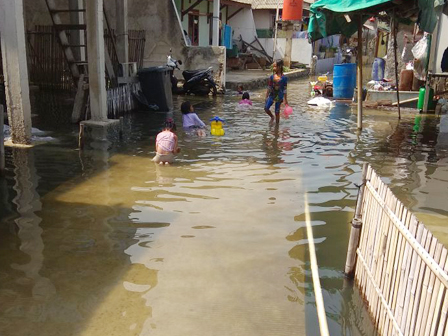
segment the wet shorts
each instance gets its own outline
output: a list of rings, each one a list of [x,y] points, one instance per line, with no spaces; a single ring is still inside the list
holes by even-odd
[[[174,155],[173,153],[165,154],[156,153],[155,157],[151,160],[157,163],[164,162],[173,163],[174,161]]]
[[[265,109],[269,110],[274,103],[274,98],[270,96],[266,99]],[[282,101],[278,101],[276,102],[275,103],[275,113],[278,114],[280,113],[280,108]]]

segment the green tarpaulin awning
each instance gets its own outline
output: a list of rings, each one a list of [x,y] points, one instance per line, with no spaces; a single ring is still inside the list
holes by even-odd
[[[336,34],[342,34],[346,36],[351,36],[358,30],[358,18],[350,12],[355,12],[387,3],[392,2],[391,0],[319,0],[312,4],[310,8],[310,20],[308,28],[308,33],[311,41],[315,41],[324,37]],[[348,22],[344,14],[351,15],[351,22]],[[368,15],[364,15],[363,19],[363,23],[368,19]]]
[[[363,23],[371,16],[377,14],[382,11],[396,9],[398,17],[403,7],[409,9],[415,4],[413,0],[405,0],[405,6],[396,5],[390,0],[318,0],[310,6],[310,19],[308,29],[308,34],[311,41],[315,41],[324,37],[336,34],[342,34],[346,36],[350,36],[357,32],[359,16],[361,14]],[[418,0],[418,9],[416,6],[414,11],[419,11],[419,22],[420,28],[424,31],[432,33],[438,20],[438,16],[443,6],[444,0]],[[350,23],[344,15],[348,15]]]

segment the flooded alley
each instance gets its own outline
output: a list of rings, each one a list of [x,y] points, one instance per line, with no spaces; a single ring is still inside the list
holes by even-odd
[[[370,162],[394,192],[443,243],[447,245],[448,132],[445,117],[404,112],[400,123],[394,111],[369,110],[365,112],[364,131],[358,136],[356,132],[356,108],[343,104],[324,109],[308,107],[309,83],[304,80],[289,84],[289,100],[295,111],[288,119],[281,119],[279,126],[270,126],[263,110],[265,90],[251,92],[253,109],[238,110],[239,96],[229,94],[215,98],[190,98],[200,118],[207,123],[214,116],[225,118],[225,136],[198,138],[178,130],[181,152],[172,166],[160,166],[153,163],[155,137],[165,118],[163,113],[141,112],[126,117],[124,140],[110,152],[78,151],[77,146],[77,128],[46,128],[36,120],[36,126],[55,139],[38,145],[31,149],[6,148],[7,172],[0,182],[0,335],[74,335],[78,336],[129,335],[181,336],[196,335],[293,336],[320,335],[310,272],[304,210],[304,194],[308,196],[326,312],[331,335],[372,336],[376,333],[356,288],[344,279],[343,272],[350,229],[363,162]],[[181,126],[180,104],[187,98],[179,95],[175,100],[174,120]]]

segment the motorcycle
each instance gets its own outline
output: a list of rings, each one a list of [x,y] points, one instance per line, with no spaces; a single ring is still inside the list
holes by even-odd
[[[170,49],[170,55],[167,56],[167,61],[166,66],[170,69],[170,73],[172,89],[172,93],[183,93],[199,95],[208,95],[211,91],[213,95],[217,95],[217,86],[213,78],[213,70],[211,66],[207,69],[193,70],[186,70],[182,72],[184,80],[183,90],[178,88],[178,79],[174,75],[174,70],[176,69],[180,70],[179,65],[183,65],[182,64],[181,60],[177,60],[172,57]]]
[[[184,93],[191,93],[197,95],[208,95],[211,91],[214,96],[217,94],[217,86],[213,78],[212,72],[214,68],[210,67],[208,69],[194,70],[186,70],[182,72],[182,74],[185,80],[183,87]]]

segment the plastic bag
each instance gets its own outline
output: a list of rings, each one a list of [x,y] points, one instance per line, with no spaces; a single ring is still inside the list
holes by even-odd
[[[428,39],[425,33],[425,36],[419,41],[418,41],[412,49],[412,53],[413,53],[415,59],[414,64],[414,74],[417,79],[421,80],[425,80],[426,78],[426,73],[425,69],[427,61],[428,50]]]

